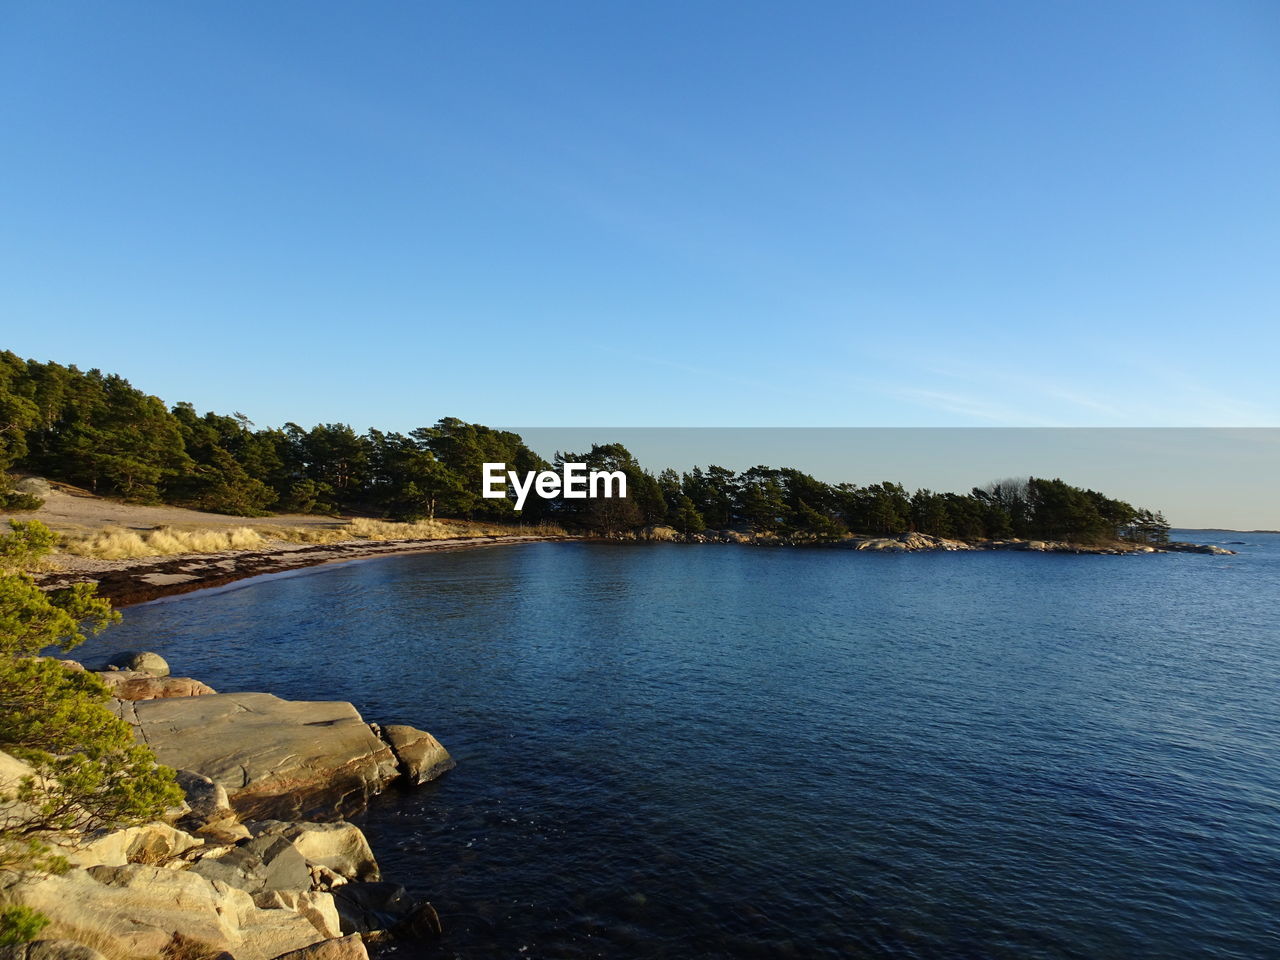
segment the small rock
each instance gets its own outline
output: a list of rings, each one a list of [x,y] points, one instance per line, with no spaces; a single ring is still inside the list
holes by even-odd
[[[51,485],[46,479],[38,477],[26,477],[14,483],[13,490],[18,493],[46,498],[54,491]],[[62,941],[47,941],[51,942],[64,942]]]
[[[364,835],[359,828],[345,821],[319,823],[303,822],[259,821],[247,825],[255,837],[280,837],[290,842],[309,865],[322,867],[346,880],[375,881],[380,879],[380,869]]]
[[[283,909],[295,912],[309,920],[322,937],[330,939],[341,937],[340,918],[332,895],[327,892],[307,890],[271,890],[257,894],[253,898],[255,905],[262,909]]]
[[[195,830],[195,834],[212,844],[235,844],[243,840],[251,838],[252,834],[244,825],[233,819],[218,821],[201,826]]]
[[[242,843],[218,858],[202,858],[191,868],[192,872],[212,881],[216,880],[253,894],[274,891],[305,891],[311,888],[310,873],[304,859],[288,841],[279,837],[261,837]]]
[[[414,909],[407,918],[400,923],[395,929],[395,935],[420,941],[439,937],[444,931],[438,914],[433,905],[427,901],[422,901]]]
[[[351,881],[325,866],[318,864],[310,864],[310,870],[313,889],[330,891],[336,887],[343,885]]]
[[[332,891],[344,934],[357,933],[370,933],[393,929],[410,918],[419,905],[407,892],[403,886],[390,882],[346,884]]]
[[[337,939],[325,940],[279,956],[274,960],[368,960],[367,950],[361,937],[357,933]]]
[[[146,651],[129,651],[113,655],[107,666],[123,670],[145,673],[155,677],[167,677],[170,673],[169,665],[161,656],[155,653]]]
[[[403,776],[413,785],[420,785],[436,778],[457,765],[446,750],[430,733],[405,725],[387,725],[380,730],[381,738],[390,745],[397,758]]]
[[[185,794],[187,803],[190,808],[189,819],[201,825],[205,825],[233,818],[234,814],[225,788],[208,777],[192,771],[177,770],[175,778]]]

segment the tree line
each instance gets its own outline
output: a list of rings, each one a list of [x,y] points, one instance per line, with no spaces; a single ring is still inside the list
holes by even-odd
[[[361,434],[344,422],[259,429],[242,414],[199,413],[187,402],[170,407],[116,375],[52,363],[29,362],[7,351],[0,354],[0,499],[18,500],[4,488],[9,470],[22,470],[138,502],[163,502],[251,517],[277,512],[319,513],[358,512],[405,520],[445,517],[531,523],[548,522],[609,534],[665,523],[685,535],[739,527],[814,540],[834,540],[848,533],[894,535],[912,531],[967,540],[1016,537],[1089,543],[1120,538],[1158,543],[1167,538],[1168,525],[1160,514],[1056,479],[1026,478],[998,481],[962,494],[907,489],[897,482],[828,484],[794,468],[759,466],[740,472],[713,465],[684,472],[647,470],[622,444],[597,444],[582,453],[560,452],[550,464],[513,433],[448,417],[405,434],[371,429]],[[503,462],[516,471],[558,469],[565,462],[585,462],[590,469],[622,471],[628,478],[626,499],[530,499],[519,514],[510,499],[483,499],[479,482],[484,462]]]

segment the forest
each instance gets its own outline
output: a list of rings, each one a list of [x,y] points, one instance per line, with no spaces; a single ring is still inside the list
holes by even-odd
[[[713,464],[683,472],[645,469],[621,443],[594,444],[588,452],[558,452],[549,464],[516,434],[449,417],[404,434],[373,429],[361,433],[344,423],[259,428],[242,414],[199,413],[189,402],[169,406],[118,376],[51,362],[31,361],[0,351],[0,506],[11,510],[38,505],[12,490],[11,471],[30,473],[142,504],[161,502],[252,518],[278,513],[360,514],[407,521],[439,517],[528,523],[553,522],[583,532],[614,534],[664,523],[685,535],[735,528],[818,541],[836,540],[850,533],[884,536],[912,532],[966,540],[1021,538],[1096,543],[1119,539],[1156,544],[1167,540],[1168,526],[1162,514],[1054,479],[1030,477],[996,481],[962,494],[907,488],[896,482],[828,484],[796,468],[760,466],[737,472]],[[520,472],[559,468],[565,462],[583,462],[591,469],[626,472],[628,496],[624,499],[531,500],[517,514],[513,501],[481,497],[481,464],[499,461]]]

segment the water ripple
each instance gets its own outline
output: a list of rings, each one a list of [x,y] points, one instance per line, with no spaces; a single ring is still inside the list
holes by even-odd
[[[1275,922],[1280,881],[1280,641],[1274,624],[1280,593],[1280,537],[1251,534],[1239,557],[1069,557],[1014,554],[873,556],[840,552],[557,544],[378,560],[127,611],[124,625],[103,638],[113,649],[146,646],[221,689],[269,689],[287,697],[351,699],[367,716],[432,728],[458,757],[460,767],[432,786],[380,797],[363,820],[387,873],[433,898],[449,931],[442,945],[401,946],[398,956],[893,958],[1257,958],[1280,955]]]

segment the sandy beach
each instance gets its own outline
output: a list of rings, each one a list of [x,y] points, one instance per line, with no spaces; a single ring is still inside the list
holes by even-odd
[[[97,582],[99,594],[118,606],[147,602],[166,596],[221,586],[251,577],[331,563],[396,554],[441,551],[564,538],[539,534],[453,536],[444,538],[338,539],[324,543],[302,543],[271,534],[301,531],[301,535],[336,536],[352,518],[296,514],[284,514],[261,518],[230,516],[165,505],[135,505],[100,497],[64,484],[52,483],[43,506],[36,510],[0,514],[0,522],[37,520],[66,537],[79,537],[110,530],[145,532],[160,529],[191,532],[249,527],[263,534],[263,542],[251,549],[114,559],[57,552],[33,576],[42,587],[54,589],[80,582]]]

